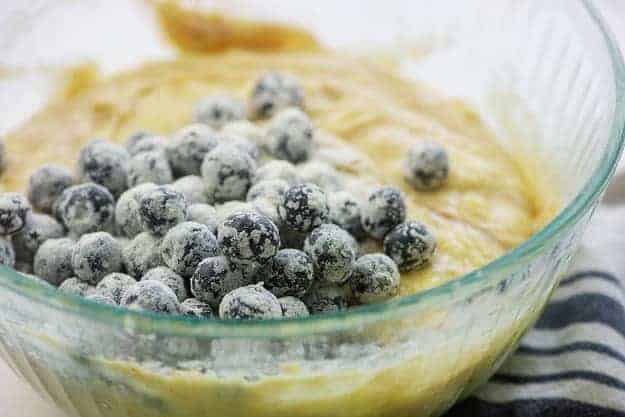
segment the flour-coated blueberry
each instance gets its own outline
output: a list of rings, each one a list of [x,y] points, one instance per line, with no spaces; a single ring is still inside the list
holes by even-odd
[[[329,208],[326,193],[319,187],[313,184],[307,183],[290,187],[284,195],[282,202],[278,207],[278,212],[281,219],[287,227],[293,230],[303,232],[308,232],[329,220]]]
[[[56,205],[56,214],[68,230],[75,236],[102,230],[108,230],[112,224],[114,213],[115,201],[112,194],[103,186],[93,183],[86,183],[67,188],[62,193]]]
[[[217,239],[209,227],[199,223],[187,221],[179,224],[168,231],[163,238],[161,245],[161,253],[164,263],[171,269],[178,274],[184,277],[190,277],[195,271],[198,265],[203,259],[217,255],[219,251]]]
[[[216,132],[205,124],[196,123],[184,127],[173,134],[171,139],[166,148],[166,153],[175,178],[189,175],[199,175],[201,170],[202,163],[206,154],[212,150],[218,145],[218,141]]]
[[[316,282],[307,293],[302,300],[308,308],[310,314],[317,314],[335,312],[343,310],[348,307],[349,294],[345,287],[335,284]]]
[[[276,158],[282,160],[287,160],[295,164],[308,160],[311,156],[313,149],[314,129],[312,123],[306,114],[300,110],[295,108],[291,108],[282,111],[275,116],[272,120],[267,132],[270,153]]]
[[[229,292],[235,289],[252,283],[242,272],[240,268],[228,261],[227,257],[221,256],[205,258],[199,265],[191,278],[190,283],[191,293],[198,299],[211,305],[214,309],[218,308],[222,298]]]
[[[215,129],[219,129],[228,123],[245,118],[245,107],[243,103],[232,97],[225,95],[216,94],[205,98],[197,102],[194,111],[194,122],[203,123]]]
[[[328,192],[328,201],[330,221],[336,224],[347,231],[358,239],[365,237],[365,233],[362,227],[361,220],[361,208],[362,204],[360,200],[347,191]]]
[[[151,280],[160,282],[172,289],[180,302],[184,301],[189,295],[186,288],[184,278],[170,269],[164,266],[159,266],[146,272],[141,279],[141,282]]]
[[[262,265],[273,257],[280,247],[280,238],[278,229],[274,223],[267,217],[255,212],[237,212],[227,217],[218,227],[218,241],[223,254],[232,262],[238,264],[251,264]]]
[[[202,224],[208,227],[211,232],[216,235],[219,222],[217,211],[213,206],[206,204],[197,203],[189,205],[188,210],[188,220],[194,222]]]
[[[254,184],[268,180],[284,180],[290,185],[295,185],[302,182],[298,169],[290,162],[283,160],[271,160],[259,167],[256,171],[254,178]]]
[[[92,285],[97,284],[102,278],[110,273],[122,271],[122,249],[121,244],[108,233],[104,232],[95,232],[81,236],[74,248],[72,254],[72,266],[76,277]]]
[[[112,273],[105,276],[96,286],[95,293],[112,299],[118,305],[121,301],[122,295],[126,290],[137,282],[134,278],[126,274],[120,273]]]
[[[277,254],[265,264],[257,275],[264,282],[265,288],[278,297],[291,296],[302,297],[312,285],[314,278],[314,268],[312,259],[305,252],[295,249],[281,249]]]
[[[38,249],[34,257],[33,266],[33,270],[34,274],[56,286],[60,285],[63,281],[74,276],[72,261],[72,256],[76,241],[70,238],[47,239]]]
[[[362,225],[364,230],[371,236],[377,239],[381,239],[393,228],[404,221],[406,216],[406,206],[402,192],[397,188],[389,186],[383,186],[375,189],[370,193],[367,199],[363,204],[361,211],[362,215]]]
[[[31,206],[26,197],[18,193],[11,192],[0,193],[0,235],[11,235],[21,230],[25,226],[27,217],[31,210]]]
[[[142,232],[134,237],[130,242],[123,246],[122,253],[124,266],[128,274],[139,280],[148,270],[164,264],[161,253],[161,246],[162,238],[147,232]]]
[[[189,206],[195,204],[206,204],[208,201],[205,191],[205,187],[203,179],[196,175],[188,175],[177,180],[170,185],[176,191],[182,194],[185,198]]]
[[[425,191],[440,188],[447,180],[449,173],[449,159],[446,151],[441,145],[433,141],[426,141],[413,145],[408,152],[404,164],[404,177],[415,189]]]
[[[81,151],[78,160],[78,177],[84,182],[92,182],[101,185],[109,190],[113,195],[117,196],[127,189],[128,166],[130,157],[126,149],[121,146],[102,140],[96,139],[87,144]]]
[[[141,197],[157,187],[154,183],[145,183],[134,187],[128,190],[121,195],[117,201],[115,208],[115,220],[118,231],[126,237],[132,238],[143,231],[143,226],[139,212]]]
[[[142,195],[139,207],[139,212],[144,230],[157,235],[163,235],[170,229],[176,225],[186,220],[188,215],[186,200],[182,194],[174,190],[169,186],[159,186]]]
[[[396,264],[390,257],[380,253],[365,255],[359,258],[354,262],[349,280],[350,288],[355,299],[359,302],[365,304],[383,301],[398,295],[400,283],[400,274]]]
[[[345,282],[348,278],[354,261],[357,255],[354,243],[355,239],[348,232],[333,224],[324,224],[312,231],[306,239],[304,243],[304,251],[311,257],[315,270],[316,278],[323,282],[336,283],[340,284]]]
[[[166,285],[161,282],[154,280],[147,280],[138,282],[127,289],[123,293],[120,305],[133,310],[139,310],[167,314],[178,314],[180,310],[180,303],[174,291]]]
[[[256,163],[249,155],[238,148],[231,145],[222,144],[218,146],[206,155],[201,170],[209,203],[217,202],[217,203],[235,200],[244,200],[253,181],[256,168]]]
[[[65,189],[73,185],[74,179],[70,171],[63,167],[57,165],[47,164],[37,169],[31,176],[29,180],[28,197],[34,208],[45,213],[52,213],[53,205]]]
[[[83,297],[92,294],[96,291],[94,286],[75,277],[72,277],[65,280],[59,285],[58,290],[63,293]]]
[[[56,219],[46,214],[34,213],[32,212],[27,215],[25,226],[18,232],[13,235],[12,242],[16,253],[17,259],[28,261],[32,261],[35,254],[42,243],[49,239],[64,237],[64,228]]]
[[[128,167],[127,181],[129,187],[135,187],[141,184],[150,183],[161,185],[173,182],[173,175],[168,161],[164,153],[158,150],[141,152],[135,155],[129,160]]]
[[[406,271],[421,268],[428,264],[433,258],[437,245],[436,238],[424,224],[416,221],[408,221],[398,225],[389,232],[384,239],[384,251],[398,266],[401,271]]]
[[[297,298],[292,296],[287,296],[278,298],[278,300],[282,309],[283,317],[286,318],[299,318],[308,317],[310,313],[309,312],[307,307],[304,302]]]
[[[288,107],[303,107],[304,103],[304,92],[298,80],[291,75],[275,71],[271,71],[264,74],[257,80],[253,88],[250,99],[250,109],[253,116],[257,118],[265,118],[270,117],[279,111]]]
[[[223,319],[254,320],[274,319],[282,317],[282,309],[278,300],[273,294],[265,289],[260,284],[256,284],[238,288],[225,295],[220,304],[219,309],[219,316]]]

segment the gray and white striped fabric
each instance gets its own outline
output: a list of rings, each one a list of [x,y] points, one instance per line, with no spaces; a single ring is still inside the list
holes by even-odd
[[[454,407],[445,417],[625,417],[625,291],[621,280],[614,275],[603,271],[582,271],[569,276],[563,280],[536,326],[524,337],[518,350],[489,382],[472,397]]]

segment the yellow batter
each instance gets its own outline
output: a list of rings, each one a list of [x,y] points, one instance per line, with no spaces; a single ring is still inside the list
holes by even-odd
[[[151,63],[106,79],[98,79],[93,72],[82,70],[62,95],[7,138],[8,167],[0,182],[2,190],[24,190],[31,172],[47,161],[73,167],[79,151],[91,137],[104,137],[120,143],[138,129],[167,134],[190,122],[193,105],[203,96],[226,91],[246,100],[254,81],[267,70],[279,70],[299,78],[305,90],[306,110],[320,131],[322,149],[347,146],[359,156],[357,164],[336,163],[338,169],[377,182],[392,184],[402,188],[408,199],[408,217],[426,223],[438,238],[438,250],[431,267],[402,274],[401,295],[409,294],[436,286],[482,266],[525,240],[554,215],[558,207],[557,193],[541,187],[524,158],[506,152],[483,126],[476,114],[460,102],[442,99],[427,88],[404,81],[394,74],[390,65],[320,49],[309,36],[293,29],[259,27],[212,16],[201,16],[166,7],[161,10],[165,29],[185,52],[177,60]],[[164,375],[150,372],[133,363],[100,363],[101,371],[132,382],[164,403],[162,410],[151,410],[134,397],[120,394],[108,387],[76,385],[72,395],[77,402],[88,393],[112,406],[110,415],[199,417],[204,416],[384,416],[417,415],[436,409],[465,384],[474,371],[491,364],[495,357],[513,343],[533,316],[525,318],[522,323],[487,342],[489,348],[468,353],[464,364],[445,364],[445,351],[438,357],[418,358],[382,371],[353,370],[329,375],[282,375],[255,382],[221,380],[189,371]],[[401,161],[411,144],[432,138],[444,145],[451,159],[449,183],[437,192],[417,192],[402,180]],[[434,375],[421,375],[431,369],[428,363],[441,361]]]

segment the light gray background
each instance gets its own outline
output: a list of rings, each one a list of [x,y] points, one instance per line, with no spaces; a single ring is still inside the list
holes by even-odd
[[[622,254],[625,250],[625,236],[621,233],[609,233],[610,230],[621,231],[622,227],[602,227],[607,224],[613,225],[625,223],[625,167],[621,166],[606,198],[606,203],[598,211],[589,230],[586,244],[581,256],[580,262],[597,267],[603,267],[617,273],[625,270],[625,260],[610,256],[616,251]],[[0,417],[66,417],[64,414],[49,404],[42,401],[34,391],[22,381],[16,377],[7,365],[0,361]],[[625,48],[625,3],[621,0],[596,0],[597,4],[601,7],[605,16],[610,23],[624,50]],[[620,259],[622,264],[615,263]]]

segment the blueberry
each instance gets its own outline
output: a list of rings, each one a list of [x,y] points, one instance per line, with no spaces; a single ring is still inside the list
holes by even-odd
[[[225,319],[255,320],[282,318],[282,310],[279,301],[273,294],[257,284],[238,288],[225,295],[219,306],[219,314],[220,318]]]
[[[362,225],[364,229],[368,234],[377,239],[382,239],[391,229],[405,220],[406,214],[406,207],[403,195],[397,188],[387,186],[377,188],[371,192],[362,208]]]
[[[176,191],[182,194],[185,198],[188,205],[197,204],[206,204],[208,201],[205,191],[204,183],[201,177],[194,175],[190,175],[181,178],[171,184],[171,187]]]
[[[177,314],[180,310],[180,304],[176,295],[173,290],[161,282],[153,280],[145,280],[137,283],[128,288],[123,294],[120,305],[133,310],[140,310],[158,313]]]
[[[126,143],[126,148],[129,154],[133,156],[143,152],[154,151],[163,151],[167,142],[165,137],[146,132],[137,132],[129,137]]]
[[[254,183],[257,183],[268,180],[284,180],[290,185],[295,185],[302,182],[298,172],[298,168],[290,162],[282,160],[271,160],[258,168],[255,174]]]
[[[254,211],[269,218],[279,229],[283,227],[283,224],[278,212],[278,203],[274,202],[267,198],[258,198],[250,202],[250,203]]]
[[[191,221],[202,224],[208,227],[211,232],[216,235],[219,222],[217,212],[215,208],[207,204],[193,204],[188,207],[188,220]]]
[[[188,295],[184,279],[169,268],[162,266],[151,269],[146,272],[141,279],[142,282],[150,280],[159,282],[164,284],[172,290],[176,295],[177,299],[181,302],[188,298]]]
[[[180,308],[181,314],[191,317],[195,318],[204,319],[213,318],[214,314],[212,309],[210,305],[195,298],[188,298],[183,302],[181,303]]]
[[[257,80],[252,92],[250,100],[251,111],[254,117],[261,118],[265,118],[270,117],[280,110],[289,107],[303,107],[304,103],[304,95],[303,90],[298,81],[290,75],[272,71],[263,75]]]
[[[59,285],[58,290],[63,293],[83,297],[94,293],[95,287],[86,282],[82,281],[75,277],[73,277],[65,280]]]
[[[384,240],[384,251],[398,266],[401,271],[406,271],[421,268],[430,262],[433,257],[437,244],[435,236],[430,232],[426,226],[419,222],[413,221],[409,221],[398,225],[388,233]]]
[[[257,211],[253,204],[248,202],[238,201],[230,201],[223,204],[217,205],[215,207],[218,223],[223,222],[226,218],[235,213],[242,212],[250,212],[255,213]]]
[[[85,299],[93,302],[108,305],[114,306],[118,304],[110,297],[102,294],[96,293],[94,293],[89,295],[85,296]]]
[[[267,132],[270,153],[276,158],[282,160],[287,160],[295,164],[308,160],[312,154],[314,129],[308,116],[299,109],[292,108],[281,111],[272,121]]]
[[[120,304],[123,293],[130,287],[137,282],[133,277],[122,273],[112,273],[105,276],[96,286],[95,293],[112,299],[116,304]]]
[[[92,183],[88,183],[70,187],[64,190],[60,197],[56,206],[56,211],[57,215],[68,230],[76,236],[101,230],[106,230],[111,226],[114,212],[114,198],[108,190],[100,185]]]
[[[245,118],[245,106],[239,101],[231,97],[222,95],[213,95],[200,100],[196,105],[194,111],[194,121],[200,123],[206,124],[215,129],[219,129],[228,123]]]
[[[335,312],[346,309],[348,306],[348,293],[345,288],[335,284],[321,283],[316,282],[311,288],[302,300],[308,308],[310,314],[318,314],[322,313]]]
[[[122,252],[124,265],[127,272],[129,274],[137,279],[141,278],[148,270],[163,265],[161,253],[161,238],[147,232],[143,232],[134,237],[128,244],[123,247]]]
[[[327,192],[331,192],[343,190],[345,188],[343,176],[337,171],[335,167],[325,162],[314,160],[301,165],[298,172],[303,181],[315,184]]]
[[[316,185],[307,183],[293,186],[287,190],[281,203],[278,207],[278,213],[282,221],[289,228],[296,231],[304,232],[308,232],[329,220],[329,210],[327,198],[325,192]]]
[[[246,138],[262,150],[267,150],[266,136],[263,129],[247,120],[238,120],[227,124],[222,128],[220,133],[226,136],[236,136]]]
[[[45,213],[51,213],[55,202],[65,189],[69,187],[73,184],[74,180],[71,173],[63,167],[55,165],[43,165],[32,174],[29,180],[28,197],[34,208]]]
[[[231,215],[224,220],[218,227],[218,241],[224,255],[232,262],[238,264],[253,264],[262,265],[273,257],[280,247],[280,238],[278,229],[274,223],[267,217],[255,212],[239,212]]]
[[[14,250],[12,244],[10,240],[4,238],[0,238],[0,265],[3,265],[12,268],[16,266],[16,259]]]
[[[249,156],[255,161],[258,161],[261,155],[261,150],[257,144],[253,142],[249,139],[243,136],[231,134],[220,133],[218,137],[219,143],[222,144],[232,146],[247,154]]]
[[[297,298],[292,296],[287,296],[278,298],[282,311],[283,317],[286,318],[301,318],[309,316],[309,312],[307,307],[304,302]]]
[[[92,140],[86,147],[81,150],[78,160],[78,177],[84,182],[91,182],[102,185],[106,188],[114,195],[118,195],[125,191],[127,187],[128,166],[130,157],[128,153],[123,147],[101,140]]]
[[[197,299],[209,304],[214,308],[217,308],[223,297],[229,292],[235,289],[251,283],[244,276],[239,268],[231,263],[223,256],[216,256],[204,259],[198,266],[190,280],[191,286],[191,292]]]
[[[324,282],[337,283],[342,283],[346,281],[349,275],[351,268],[356,256],[354,243],[354,239],[348,232],[333,224],[325,224],[315,229],[314,229],[306,239],[304,245],[304,250],[311,258],[313,262],[317,279]]]
[[[266,289],[278,297],[287,296],[292,296],[301,297],[306,293],[313,283],[314,275],[313,261],[307,254],[302,251],[295,249],[282,249],[263,267],[258,275],[264,282]]]
[[[249,155],[230,145],[220,145],[206,155],[201,169],[209,202],[223,202],[233,200],[240,200],[244,199],[252,183],[256,167],[256,163]]]
[[[400,276],[397,266],[393,260],[384,254],[377,253],[365,255],[356,260],[352,268],[352,272],[349,281],[353,296],[360,303],[367,304],[386,300],[399,294]]]
[[[177,224],[186,220],[188,214],[186,201],[183,195],[175,191],[169,186],[159,186],[142,195],[140,202],[139,211],[142,224],[145,230],[157,235],[164,235],[166,232]]]
[[[328,196],[329,216],[331,221],[347,231],[355,237],[360,239],[366,236],[361,224],[361,202],[350,193],[346,191],[337,191],[339,192],[329,193]]]
[[[162,257],[165,264],[175,272],[185,277],[190,277],[196,269],[198,264],[204,259],[208,257],[216,256],[219,250],[216,237],[207,226],[199,223],[191,222],[183,222],[169,230],[162,240],[161,247]]]
[[[1,194],[0,195],[0,235],[8,235],[13,234],[21,230],[25,225],[28,213],[32,210],[30,204],[26,198],[20,194],[12,192],[6,192]]]
[[[35,255],[33,265],[33,271],[36,275],[50,283],[57,286],[70,277],[74,276],[72,261],[72,256],[76,243],[73,239],[67,238],[47,239],[38,249]]]
[[[121,244],[108,233],[104,232],[96,232],[83,235],[78,241],[72,252],[72,265],[75,275],[80,279],[90,284],[96,285],[105,275],[114,272],[118,272],[122,270],[122,249]]]
[[[247,201],[252,201],[261,198],[267,199],[275,205],[279,204],[283,200],[285,192],[290,188],[289,183],[284,180],[278,179],[274,179],[272,180],[265,180],[257,182],[250,188],[247,194]]]
[[[59,238],[64,235],[64,227],[52,217],[45,214],[29,213],[26,218],[26,222],[24,227],[20,231],[13,235],[12,240],[16,255],[18,259],[27,261],[32,260],[40,245],[48,239]]]
[[[404,163],[404,174],[405,178],[412,186],[418,190],[433,190],[439,188],[446,182],[449,172],[449,160],[445,149],[438,143],[431,141],[427,141],[415,145],[409,149],[407,156]]]
[[[142,232],[143,228],[139,211],[141,198],[150,191],[154,190],[157,186],[152,183],[144,183],[128,190],[121,195],[118,200],[115,209],[115,220],[117,228],[121,234],[131,238]]]
[[[189,175],[199,175],[205,155],[216,147],[218,142],[216,133],[209,127],[203,124],[192,124],[181,129],[175,133],[166,148],[166,154],[175,176],[178,177]]]
[[[173,175],[168,161],[165,155],[162,151],[146,151],[134,155],[130,160],[128,166],[128,174],[127,181],[129,187],[134,187],[141,184],[150,183],[161,185],[173,182]]]

